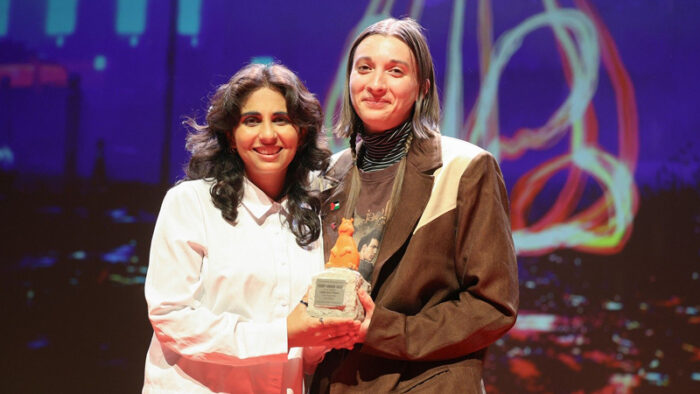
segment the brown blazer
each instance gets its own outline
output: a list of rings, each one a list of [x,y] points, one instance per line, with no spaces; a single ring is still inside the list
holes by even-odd
[[[498,164],[491,154],[467,142],[447,137],[434,136],[428,139],[415,139],[408,154],[405,176],[399,204],[387,226],[372,276],[372,294],[376,307],[365,342],[350,350],[335,350],[328,353],[316,372],[311,392],[402,392],[483,393],[482,366],[487,346],[506,333],[515,324],[518,302],[517,267],[509,220],[507,194]],[[351,166],[350,152],[346,150],[340,153],[325,177],[325,182],[335,186],[324,192],[324,202],[322,210],[324,251],[326,259],[335,240],[343,209],[330,211],[330,202],[345,202],[347,175]]]

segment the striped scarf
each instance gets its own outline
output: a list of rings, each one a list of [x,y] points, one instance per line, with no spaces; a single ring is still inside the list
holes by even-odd
[[[358,167],[365,172],[377,171],[389,167],[400,160],[406,155],[406,142],[412,131],[412,124],[411,119],[393,129],[388,130],[380,133],[368,133],[362,132],[361,137],[363,142],[358,158]]]

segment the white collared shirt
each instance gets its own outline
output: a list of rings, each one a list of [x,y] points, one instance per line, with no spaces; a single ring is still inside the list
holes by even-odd
[[[244,185],[244,197],[238,209],[237,223],[233,225],[222,218],[220,210],[213,205],[209,191],[212,183],[204,180],[186,181],[172,188],[165,197],[155,226],[145,287],[148,312],[155,332],[146,358],[144,393],[207,393],[211,392],[262,393],[300,393],[302,389],[302,348],[287,349],[286,318],[307,290],[311,276],[323,269],[321,238],[305,248],[298,246],[286,222],[286,200],[277,204],[246,178]]]

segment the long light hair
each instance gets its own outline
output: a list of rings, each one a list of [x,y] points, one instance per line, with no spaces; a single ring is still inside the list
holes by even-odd
[[[410,18],[399,19],[388,18],[371,25],[362,31],[354,41],[347,58],[345,85],[345,91],[342,103],[340,116],[334,128],[335,135],[341,138],[349,138],[350,147],[354,162],[351,170],[348,197],[345,209],[345,217],[352,217],[361,186],[361,182],[357,165],[357,156],[356,145],[357,137],[362,127],[362,121],[357,114],[351,102],[349,85],[350,75],[354,66],[354,57],[356,49],[363,40],[372,35],[381,35],[394,37],[406,44],[411,51],[415,59],[417,67],[416,71],[419,89],[412,113],[412,136],[409,137],[406,148],[408,152],[412,138],[427,138],[433,135],[439,135],[439,125],[440,113],[439,98],[435,81],[435,74],[433,61],[421,26],[414,20]],[[390,198],[385,209],[385,215],[388,221],[398,206],[406,165],[406,156],[400,161]]]
[[[345,90],[339,119],[334,128],[335,135],[341,138],[351,137],[352,146],[362,124],[350,100],[349,81],[353,68],[354,56],[357,47],[366,38],[373,35],[380,35],[396,37],[407,45],[415,58],[417,66],[417,78],[419,85],[419,91],[414,107],[412,122],[412,128],[415,138],[426,138],[433,134],[439,134],[439,123],[440,113],[439,98],[435,81],[435,74],[433,61],[421,26],[414,20],[410,18],[398,19],[388,18],[371,25],[362,31],[354,41],[350,49],[347,60],[345,82]],[[427,91],[424,87],[427,80],[429,84]]]

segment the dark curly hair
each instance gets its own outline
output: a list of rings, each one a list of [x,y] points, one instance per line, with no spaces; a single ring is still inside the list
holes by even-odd
[[[320,201],[317,195],[309,190],[310,172],[327,169],[331,152],[327,149],[322,128],[322,112],[320,103],[295,74],[283,65],[277,64],[266,65],[250,64],[239,71],[225,84],[219,86],[210,101],[210,105],[204,125],[197,124],[191,117],[184,122],[193,129],[188,135],[186,147],[192,155],[185,169],[185,180],[210,179],[214,181],[210,193],[214,205],[221,210],[224,219],[235,224],[238,213],[238,208],[243,196],[244,164],[238,153],[231,149],[229,136],[240,121],[241,109],[252,92],[264,87],[277,91],[285,97],[288,114],[293,124],[305,132],[294,158],[288,167],[282,194],[288,198],[288,225],[300,246],[305,246],[318,239],[320,232]]]

